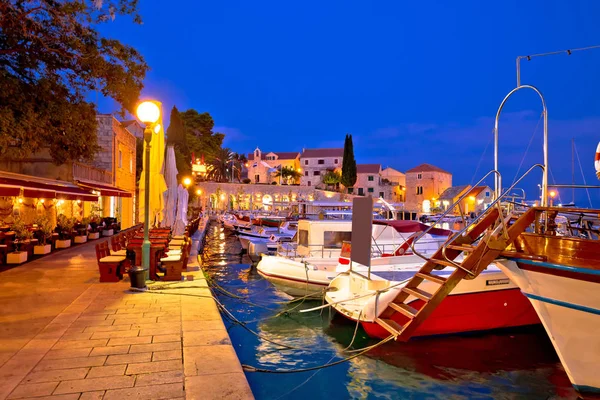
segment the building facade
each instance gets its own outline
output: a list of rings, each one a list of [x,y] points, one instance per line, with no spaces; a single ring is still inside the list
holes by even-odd
[[[300,167],[300,154],[297,152],[274,152],[264,153],[257,147],[254,152],[248,155],[248,160],[247,175],[252,183],[263,183],[270,184],[273,182],[279,183],[294,184],[300,181],[296,179],[289,179],[285,182],[282,181],[283,178],[276,176],[279,169],[284,168],[290,168],[297,172]]]
[[[422,164],[406,171],[406,209],[424,212],[429,212],[434,207],[434,203],[445,190],[452,186],[452,174],[438,167],[428,164]]]
[[[478,214],[486,209],[490,205],[493,200],[493,191],[487,186],[479,186],[473,187],[470,185],[464,185],[462,186],[454,186],[446,189],[434,203],[435,207],[441,211],[445,211],[455,203],[462,197],[465,196],[460,203],[463,213],[467,215],[473,212]],[[460,211],[457,206],[452,211],[455,215],[459,215]]]
[[[390,199],[385,199],[395,203],[404,203],[406,200],[406,176],[405,174],[390,167],[383,169],[380,174],[382,186],[385,187],[389,186]]]
[[[303,149],[303,150],[300,156],[300,166],[299,170],[303,174],[300,181],[300,185],[307,186],[320,186],[322,181],[321,177],[329,171],[336,171],[341,172],[343,157],[343,148],[330,148],[326,149]]]
[[[382,187],[380,174],[381,170],[381,164],[357,164],[357,179],[355,185],[347,190],[349,194],[369,196],[376,198],[386,198],[386,190]]]

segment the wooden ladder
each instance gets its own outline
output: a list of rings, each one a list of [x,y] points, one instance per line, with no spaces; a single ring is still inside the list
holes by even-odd
[[[463,279],[473,279],[506,249],[535,220],[535,209],[530,209],[505,231],[497,223],[501,223],[502,216],[496,207],[488,210],[481,220],[473,224],[472,229],[465,234],[450,238],[446,245],[445,257],[441,247],[404,286],[396,297],[375,321],[394,336],[396,340],[407,341],[416,329],[435,309],[456,286]],[[418,287],[425,279],[440,286],[434,293],[428,293]],[[424,301],[423,307],[416,309],[405,303],[409,296],[413,296]],[[432,274],[433,269],[443,269],[447,267],[455,268],[449,277],[443,277]],[[400,313],[409,319],[403,326],[399,324],[390,317],[395,313]],[[461,263],[457,263],[460,267],[447,260],[455,260],[463,251],[468,253]],[[476,245],[472,245],[485,231],[489,231]],[[500,230],[495,234],[491,233]]]

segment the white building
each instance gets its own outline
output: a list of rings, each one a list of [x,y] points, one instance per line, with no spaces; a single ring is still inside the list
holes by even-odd
[[[281,167],[291,168],[297,171],[300,167],[300,160],[299,162],[300,154],[297,152],[274,152],[264,153],[257,147],[254,152],[248,155],[248,177],[252,183],[265,183],[269,184],[273,182],[280,182],[279,178],[274,176]],[[288,183],[298,183],[296,182],[285,182]]]
[[[321,176],[327,172],[336,170],[341,171],[343,156],[343,148],[329,148],[327,149],[304,149],[300,157],[300,168],[303,175],[300,184],[307,186],[315,186],[321,184]]]

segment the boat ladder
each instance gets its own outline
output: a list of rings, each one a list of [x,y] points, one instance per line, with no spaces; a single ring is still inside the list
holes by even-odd
[[[505,249],[513,243],[515,239],[531,225],[535,218],[535,210],[529,209],[507,229],[507,224],[511,217],[504,218],[499,207],[490,207],[481,217],[466,228],[463,234],[459,233],[452,237],[426,261],[419,271],[409,280],[394,299],[375,321],[394,336],[396,340],[407,341],[416,329],[435,309],[457,285],[463,279],[473,279],[495,259],[503,253]],[[420,284],[425,280],[437,284],[437,289],[433,294],[419,288]],[[437,276],[431,271],[447,268],[455,268],[448,277]],[[394,313],[400,313],[409,319],[403,326],[391,318]],[[420,308],[416,309],[406,302],[409,297],[425,301]],[[454,260],[464,251],[465,255],[463,260],[459,262]]]

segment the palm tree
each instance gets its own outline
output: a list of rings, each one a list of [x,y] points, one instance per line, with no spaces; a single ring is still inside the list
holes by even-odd
[[[233,154],[229,148],[221,148],[218,152],[214,158],[209,164],[207,168],[207,179],[217,182],[228,182],[231,175],[229,171],[232,161]]]
[[[292,167],[288,166],[285,166],[280,168],[275,172],[273,176],[276,177],[280,177],[288,184],[298,179],[302,176],[302,174]]]
[[[233,153],[232,158],[234,170],[234,174],[238,181],[239,182],[241,182],[241,176],[242,170],[245,165],[248,161],[246,155],[237,153]]]

